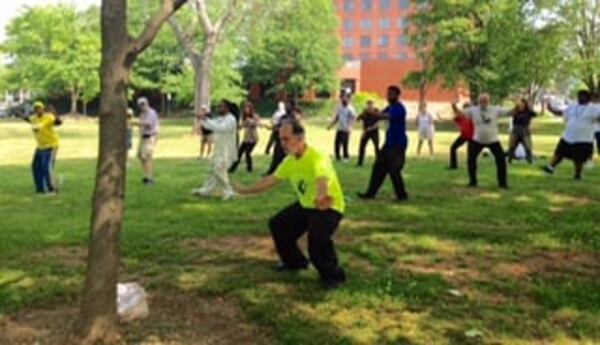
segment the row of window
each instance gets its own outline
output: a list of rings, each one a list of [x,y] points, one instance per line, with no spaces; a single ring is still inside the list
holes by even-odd
[[[371,47],[372,43],[372,36],[360,36],[360,47],[366,48]],[[390,37],[387,35],[381,35],[377,40],[377,44],[381,47],[385,47],[389,46],[390,42]],[[407,46],[409,42],[408,36],[404,35],[400,36],[397,36],[396,41],[396,45],[401,46]],[[352,48],[354,45],[354,39],[351,37],[343,37],[343,48]]]
[[[362,19],[359,23],[359,28],[367,30],[372,29],[372,20],[368,19]],[[389,18],[383,18],[379,20],[379,27],[382,29],[387,29],[391,28],[392,23]],[[354,28],[354,22],[350,19],[344,19],[343,26],[344,30],[348,31],[352,31]],[[408,26],[408,20],[405,18],[400,18],[396,20],[396,27],[404,29]]]
[[[361,9],[364,11],[369,11],[373,9],[374,3],[379,3],[379,8],[382,10],[390,10],[392,6],[393,0],[380,0],[376,1],[372,0],[344,0],[344,11],[349,12],[353,12],[359,2],[361,3]],[[405,10],[410,7],[410,0],[395,0],[394,2],[397,4],[398,8]]]
[[[345,54],[342,58],[346,61],[353,61],[357,59],[362,61],[377,60],[389,60],[393,58],[397,60],[404,61],[408,60],[411,57],[406,53],[399,53],[391,56],[387,53],[382,52],[375,56],[371,54],[367,53],[363,53],[356,57],[351,54]]]

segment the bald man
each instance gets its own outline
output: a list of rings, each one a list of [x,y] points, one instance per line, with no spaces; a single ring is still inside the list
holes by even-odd
[[[468,159],[469,187],[478,187],[477,168],[478,158],[484,148],[488,148],[492,153],[495,159],[498,184],[501,189],[508,189],[507,174],[507,165],[505,153],[499,140],[498,132],[498,119],[503,116],[508,116],[511,112],[495,105],[490,104],[490,94],[484,93],[479,96],[478,105],[470,107],[464,110],[459,109],[454,103],[452,106],[454,111],[457,116],[465,116],[469,118],[473,121],[475,128],[473,139],[469,142],[468,149]]]

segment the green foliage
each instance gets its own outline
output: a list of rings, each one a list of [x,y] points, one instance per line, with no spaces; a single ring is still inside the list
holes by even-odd
[[[382,109],[385,105],[385,100],[380,97],[377,93],[371,92],[357,92],[352,98],[352,103],[356,110],[360,114],[366,107],[367,101],[372,100],[378,108]]]
[[[248,40],[249,59],[243,68],[247,81],[260,83],[273,86],[273,91],[283,91],[297,95],[306,90],[312,88],[316,91],[328,91],[335,90],[336,73],[342,63],[339,53],[339,40],[335,33],[337,29],[338,23],[333,2],[326,0],[304,0],[294,1],[287,0],[274,3],[269,16],[261,23],[255,38]]]
[[[56,96],[69,92],[77,97],[92,98],[99,93],[99,79],[98,70],[100,62],[100,43],[98,15],[98,7],[92,7],[85,11],[79,11],[73,6],[61,4],[62,5],[44,5],[27,8],[24,13],[11,21],[6,30],[7,37],[1,48],[8,58],[9,83],[13,89],[21,88],[30,89],[43,96]]]
[[[537,9],[526,2],[515,0],[456,1],[448,0],[440,0],[422,6],[411,18],[412,27],[408,29],[411,39],[411,45],[421,53],[421,58],[428,57],[431,64],[425,74],[413,74],[405,81],[414,87],[422,78],[433,80],[437,77],[442,77],[447,86],[467,85],[473,98],[481,91],[488,91],[500,99],[517,92],[548,85],[561,62],[560,56],[555,50],[561,46],[562,38],[558,29],[550,25],[540,26],[537,20]]]

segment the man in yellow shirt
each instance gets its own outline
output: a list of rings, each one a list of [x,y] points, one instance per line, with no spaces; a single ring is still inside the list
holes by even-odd
[[[63,124],[61,120],[57,115],[45,111],[44,103],[39,102],[35,102],[33,107],[34,111],[33,116],[22,118],[31,124],[34,136],[37,144],[32,164],[32,170],[35,184],[36,192],[40,194],[52,193],[56,193],[57,189],[53,181],[53,171],[56,155],[59,145],[59,139],[53,127]]]
[[[304,128],[296,121],[282,123],[279,133],[282,147],[287,154],[286,158],[272,175],[267,176],[252,186],[246,187],[233,183],[238,194],[256,194],[269,190],[283,180],[289,181],[299,200],[280,212],[270,220],[269,225],[276,249],[281,261],[276,271],[296,271],[308,268],[309,261],[298,248],[297,241],[304,233],[308,231],[308,249],[310,260],[320,274],[324,288],[336,288],[345,282],[345,272],[339,265],[332,238],[342,219],[345,208],[344,195],[336,173],[328,156],[319,152],[305,142]]]

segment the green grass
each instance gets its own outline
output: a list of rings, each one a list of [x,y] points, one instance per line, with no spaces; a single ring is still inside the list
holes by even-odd
[[[339,256],[350,277],[347,286],[335,292],[320,291],[314,269],[294,276],[276,274],[268,270],[275,257],[268,235],[267,219],[295,198],[286,184],[265,195],[228,202],[194,199],[188,192],[203,181],[208,164],[195,160],[198,139],[189,136],[188,120],[165,120],[157,152],[157,184],[149,189],[140,184],[141,172],[137,161],[130,159],[126,198],[126,212],[122,238],[122,281],[140,280],[152,295],[191,293],[197,297],[214,296],[237,302],[250,322],[270,331],[272,342],[283,344],[508,344],[572,343],[591,344],[600,342],[600,168],[587,170],[584,182],[571,181],[572,167],[566,162],[552,179],[541,175],[536,168],[518,163],[509,169],[510,192],[497,190],[492,158],[482,158],[480,165],[481,189],[466,190],[466,171],[446,172],[447,148],[457,134],[450,123],[438,125],[436,158],[414,158],[414,132],[405,174],[411,201],[406,204],[394,204],[388,181],[376,202],[363,203],[353,198],[354,193],[365,188],[371,169],[339,164],[338,171],[348,198],[348,213],[337,235]],[[62,140],[57,171],[65,180],[60,196],[51,199],[33,195],[29,163],[35,143],[26,124],[4,120],[0,127],[0,315],[56,307],[62,304],[74,305],[83,281],[85,249],[89,229],[90,205],[97,148],[97,124],[92,121],[68,121],[60,131]],[[534,139],[536,154],[549,157],[563,125],[549,118],[537,120]],[[323,130],[326,118],[310,120],[309,141],[329,152],[333,133]],[[267,132],[257,150],[257,172],[248,175],[242,168],[233,178],[246,182],[257,180],[269,161],[262,154]],[[351,147],[356,151],[358,136],[354,134]],[[483,336],[469,336],[476,329]]]

